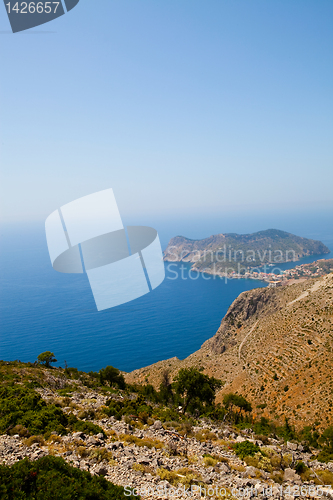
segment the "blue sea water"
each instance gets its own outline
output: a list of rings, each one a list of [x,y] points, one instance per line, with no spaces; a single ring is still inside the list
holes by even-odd
[[[34,361],[39,353],[49,350],[55,353],[60,366],[67,364],[86,371],[99,369],[107,365],[113,365],[126,372],[174,356],[182,359],[199,348],[205,340],[214,335],[223,317],[231,303],[242,291],[265,286],[262,282],[251,280],[227,280],[191,272],[188,265],[181,270],[179,264],[166,264],[166,280],[152,292],[132,302],[105,311],[97,312],[86,275],[68,275],[55,272],[51,266],[46,245],[43,223],[1,226],[0,267],[0,359],[11,360]],[[220,232],[217,220],[215,228],[212,224],[213,231],[209,233],[205,224],[193,226],[185,236],[203,237]],[[316,237],[333,249],[332,233],[327,229],[314,236],[298,233],[302,236]],[[164,248],[169,238],[177,233],[172,233],[172,228],[161,223],[158,228]],[[317,256],[302,260],[306,262],[316,260]],[[321,257],[329,258],[332,254]]]

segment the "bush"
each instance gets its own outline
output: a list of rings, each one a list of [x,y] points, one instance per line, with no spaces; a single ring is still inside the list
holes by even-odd
[[[203,458],[204,465],[207,467],[214,467],[218,462],[219,461],[213,458],[213,457],[206,454]]]
[[[146,404],[145,399],[143,395],[139,395],[136,400],[126,399],[122,401],[115,401],[111,399],[106,402],[107,408],[103,411],[109,416],[115,416],[119,421],[123,415],[132,415],[137,417],[141,414],[146,414],[146,417],[152,415],[153,408],[149,405]]]
[[[250,466],[257,467],[255,468],[261,469],[267,472],[272,472],[273,468],[271,461],[268,457],[262,455],[262,453],[258,452],[253,456],[246,456],[244,459],[246,463]]]
[[[62,410],[54,405],[49,405],[33,390],[22,386],[16,385],[14,386],[4,386],[0,388],[0,433],[5,433],[10,431],[19,425],[27,429],[30,434],[36,435],[45,433],[47,431],[56,431],[60,434],[65,434],[68,421],[67,417]]]
[[[243,459],[247,456],[253,456],[258,452],[260,452],[260,448],[256,445],[249,441],[245,441],[243,442],[234,444],[234,448],[236,455],[240,457],[239,458]]]
[[[101,433],[105,436],[105,433],[101,427],[90,422],[85,421],[85,422],[78,420],[74,425],[73,427],[75,431],[79,431],[89,435],[95,435]]]
[[[128,498],[134,499],[139,497],[125,496],[124,489],[109,482],[104,477],[92,476],[90,473],[70,466],[60,457],[47,456],[31,462],[27,459],[18,462],[11,466],[0,466],[0,497],[5,500],[9,499],[22,500],[70,500],[74,499],[87,500],[118,500]]]
[[[254,437],[255,439],[260,441],[265,445],[269,445],[270,443],[270,439],[265,435],[255,435]]]
[[[273,432],[275,431],[275,427],[271,424],[267,418],[263,417],[261,417],[260,421],[253,424],[253,428],[256,434],[259,435],[269,435]]]
[[[40,446],[44,446],[45,444],[45,442],[43,436],[31,436],[25,440],[25,445],[28,446],[32,446],[32,445],[37,443]]]
[[[329,462],[333,462],[333,453],[325,449],[324,448],[316,457],[316,459],[321,462],[327,463]]]
[[[295,466],[295,470],[298,475],[303,474],[307,469],[306,465],[301,461],[297,462],[296,462]]]
[[[62,410],[54,404],[47,404],[33,389],[29,389],[23,386],[14,386],[0,387],[0,434],[8,433],[12,435],[17,433],[22,437],[34,436],[43,434],[46,438],[50,436],[52,431],[56,431],[58,434],[63,435],[67,434],[68,428],[88,434],[93,434],[104,433],[101,427],[90,422],[84,422],[77,419],[75,415],[71,414],[67,415]]]
[[[105,385],[105,382],[108,382],[110,386],[111,387],[115,385],[121,389],[125,389],[126,388],[126,384],[123,376],[117,368],[111,366],[107,366],[106,368],[100,370],[99,373],[100,381],[102,385]]]

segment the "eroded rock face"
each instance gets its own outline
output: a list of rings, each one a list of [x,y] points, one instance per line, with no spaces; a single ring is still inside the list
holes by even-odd
[[[241,293],[237,299],[230,306],[227,313],[223,319],[220,327],[215,336],[205,342],[202,346],[210,349],[215,354],[221,354],[238,342],[237,332],[249,319],[255,321],[257,315],[272,314],[278,310],[280,306],[279,296],[273,288],[265,288],[263,289],[257,289]]]

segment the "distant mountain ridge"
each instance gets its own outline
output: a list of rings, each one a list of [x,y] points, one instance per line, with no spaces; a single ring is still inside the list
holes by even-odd
[[[270,264],[276,265],[292,261],[296,261],[306,256],[327,254],[331,251],[320,241],[300,237],[284,231],[273,229],[270,229],[254,233],[241,235],[235,233],[217,234],[201,240],[193,240],[180,235],[171,239],[164,253],[164,260],[171,262],[191,262],[193,270],[215,274],[227,274],[234,271],[244,274],[248,270]]]

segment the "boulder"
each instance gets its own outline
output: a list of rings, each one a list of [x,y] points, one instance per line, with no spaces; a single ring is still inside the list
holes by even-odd
[[[230,473],[230,467],[225,463],[223,463],[220,467],[220,471],[226,473],[226,474]]]
[[[77,432],[73,433],[73,438],[76,439],[83,439],[85,438],[85,434],[82,432]]]
[[[300,476],[297,474],[296,474],[295,470],[290,468],[286,468],[284,472],[284,481],[288,481],[292,482],[295,481],[300,480]]]
[[[94,445],[92,446],[100,445],[100,441],[95,438],[96,437],[90,436],[86,441],[88,445]]]
[[[157,420],[156,420],[153,425],[152,427],[156,430],[159,430],[163,428],[161,421]]]
[[[94,471],[97,475],[102,476],[106,476],[108,474],[108,470],[106,466],[104,465],[98,465],[95,469]]]
[[[249,476],[253,478],[256,477],[257,473],[257,469],[256,468],[252,466],[248,466],[247,468],[246,466],[246,471],[245,471],[247,476]]]
[[[287,443],[287,447],[288,449],[293,451],[297,451],[298,445],[296,443],[292,443],[288,441]]]

